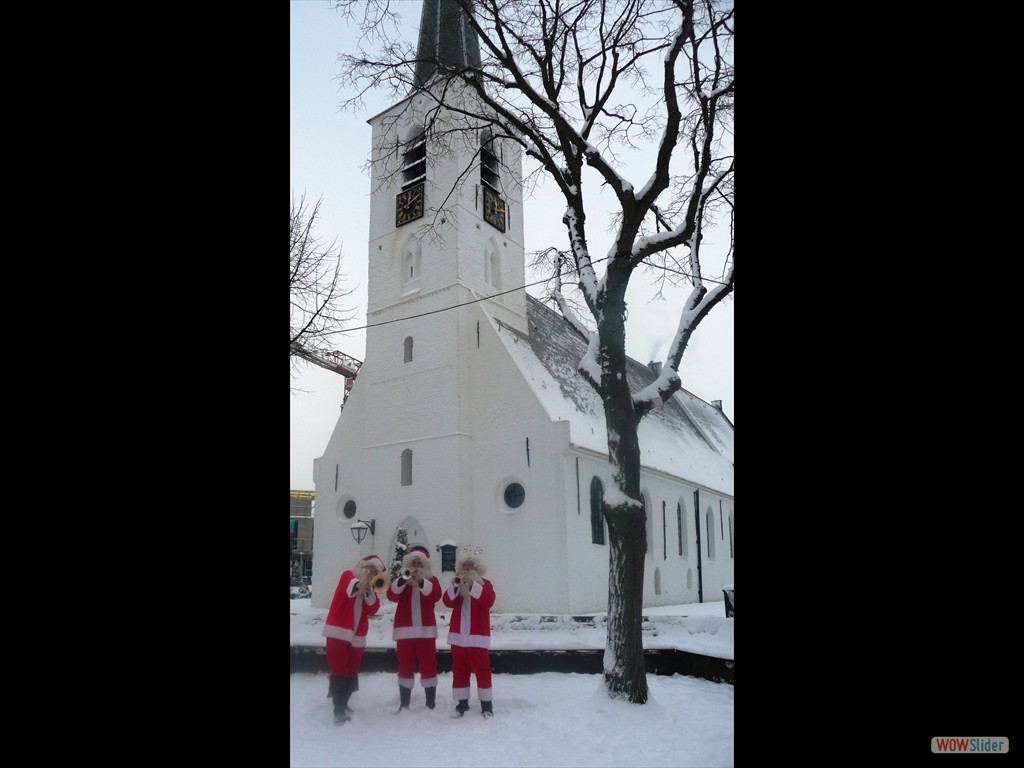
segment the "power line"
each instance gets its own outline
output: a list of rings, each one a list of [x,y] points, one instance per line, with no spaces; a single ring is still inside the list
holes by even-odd
[[[535,286],[549,281],[553,278],[545,278],[527,284],[457,304],[421,313],[351,328],[341,330],[337,333],[347,333],[427,316],[470,305]],[[658,265],[645,261],[643,265],[655,269],[662,269],[686,277],[693,278],[690,274],[662,265]],[[591,264],[596,264],[609,259],[611,257],[605,257],[598,259],[591,259]],[[703,278],[704,282],[712,282],[724,285],[724,282],[709,278]]]
[[[359,327],[344,329],[338,333],[344,333],[381,326],[388,324],[427,316],[443,312],[477,303],[506,294],[519,291],[532,286],[547,282],[551,278],[546,278],[525,285],[457,304],[421,313],[365,325]]]

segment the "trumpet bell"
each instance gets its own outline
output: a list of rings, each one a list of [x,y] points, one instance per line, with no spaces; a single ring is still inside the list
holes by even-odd
[[[373,591],[378,594],[384,594],[390,589],[390,576],[386,573],[378,573],[371,581],[370,586]]]
[[[401,572],[401,578],[405,580],[409,580],[413,578],[413,572],[411,568],[404,568]]]

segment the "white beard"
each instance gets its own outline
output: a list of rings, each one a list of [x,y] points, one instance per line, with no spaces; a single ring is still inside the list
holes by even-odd
[[[409,568],[415,570],[417,566],[413,565],[413,561],[417,560],[421,561],[421,565],[419,568],[422,578],[429,580],[432,576],[432,572],[430,562],[429,560],[419,555],[406,555],[402,561],[403,568]]]

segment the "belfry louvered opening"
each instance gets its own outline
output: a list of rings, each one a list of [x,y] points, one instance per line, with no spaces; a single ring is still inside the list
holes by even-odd
[[[402,190],[407,189],[425,180],[426,174],[426,131],[422,131],[411,140],[405,153],[402,171]]]
[[[499,159],[494,150],[495,149],[493,140],[489,132],[485,132],[482,137],[480,153],[481,157],[481,183],[490,188],[496,193],[500,192],[500,182]]]

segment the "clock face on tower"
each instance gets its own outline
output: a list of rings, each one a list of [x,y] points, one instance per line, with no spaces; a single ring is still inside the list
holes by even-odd
[[[483,186],[483,211],[484,219],[502,232],[506,232],[506,210],[504,201],[494,192],[489,187]]]
[[[396,199],[396,227],[424,216],[424,182],[400,192]]]

